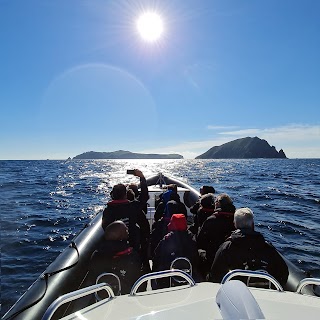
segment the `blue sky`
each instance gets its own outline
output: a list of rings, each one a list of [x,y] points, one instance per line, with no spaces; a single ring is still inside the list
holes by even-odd
[[[61,159],[74,156],[86,151],[113,151],[121,149],[135,152],[180,153],[186,158],[193,158],[212,147],[241,137],[256,136],[265,139],[278,150],[282,148],[289,158],[320,158],[320,1],[314,0],[221,0],[95,1],[67,0],[0,0],[0,100],[1,112],[0,141],[0,159]],[[157,12],[163,21],[164,33],[157,41],[148,43],[142,39],[136,28],[137,17],[148,10]]]

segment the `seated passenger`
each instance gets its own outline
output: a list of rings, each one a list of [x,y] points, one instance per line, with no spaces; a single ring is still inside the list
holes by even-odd
[[[164,195],[166,194],[170,194],[171,192],[172,191],[176,193],[177,193],[178,188],[176,184],[170,184],[166,186],[167,188],[167,190],[162,193],[157,197],[155,199],[155,207],[156,209],[159,205],[164,199]],[[168,196],[167,199],[166,201],[168,201]],[[166,191],[170,191],[169,193]]]
[[[189,259],[194,269],[197,267],[198,258],[198,254],[196,244],[191,235],[187,230],[187,222],[186,218],[184,214],[173,214],[170,221],[168,225],[168,229],[169,233],[165,235],[156,248],[153,259],[153,271],[168,270],[172,261],[178,257],[185,257]],[[167,278],[157,280],[157,288],[161,288],[165,287],[169,285],[169,279]]]
[[[199,191],[200,191],[200,197],[198,201],[192,206],[190,208],[190,212],[194,214],[197,214],[197,212],[200,206],[200,200],[203,195],[210,193],[214,194],[215,192],[215,188],[212,186],[208,186],[204,185],[206,186],[202,186]]]
[[[142,274],[141,270],[142,266],[140,255],[133,248],[129,246],[128,239],[128,230],[125,224],[121,221],[116,221],[105,227],[104,240],[97,249],[93,253],[90,260],[88,270],[89,271],[87,280],[90,285],[95,284],[97,277],[103,273],[114,273],[120,278],[121,288],[121,294],[128,294],[130,291],[132,286],[135,282]]]
[[[102,226],[104,230],[111,223],[117,220],[123,221],[127,227],[129,232],[129,243],[135,250],[139,251],[142,243],[144,243],[148,241],[150,234],[150,229],[148,221],[138,201],[129,201],[127,198],[127,193],[126,186],[122,184],[118,184],[113,187],[111,193],[112,201],[108,202],[106,207],[104,210],[102,220]]]
[[[160,202],[156,208],[156,211],[154,215],[154,220],[157,221],[164,217],[169,221],[170,221],[171,216],[169,212],[168,207],[172,204],[176,206],[179,206],[179,213],[183,213],[187,218],[187,210],[185,205],[181,200],[179,194],[177,193],[177,189],[176,185],[172,185],[170,186],[175,186],[163,193],[161,197],[161,201]]]
[[[214,213],[215,209],[215,201],[214,194],[210,193],[203,195],[200,199],[200,205],[198,210],[195,216],[194,217],[194,221],[193,225],[191,225],[189,229],[193,234],[197,235],[205,220]]]
[[[228,271],[236,269],[261,270],[265,270],[276,279],[282,286],[286,283],[288,276],[288,268],[285,262],[275,248],[270,243],[266,242],[262,234],[258,232],[254,231],[254,219],[253,212],[248,208],[240,208],[235,213],[234,218],[234,222],[236,229],[226,241],[219,247],[212,265],[208,278],[209,281],[217,282],[221,282],[222,278]]]
[[[235,229],[233,221],[235,209],[232,199],[226,194],[220,194],[216,197],[215,204],[215,213],[208,217],[204,222],[196,238],[197,244],[199,251],[200,255],[200,259],[199,266],[204,277],[209,271],[215,256],[216,252],[220,246],[231,233]]]
[[[187,218],[187,211],[185,205],[181,202],[178,194],[174,193],[170,190],[169,197],[172,200],[167,201],[166,206],[161,218],[155,221],[152,226],[151,235],[150,247],[151,257],[153,256],[155,248],[161,240],[168,232],[167,227],[173,214],[183,213]],[[164,198],[167,196],[165,194]]]

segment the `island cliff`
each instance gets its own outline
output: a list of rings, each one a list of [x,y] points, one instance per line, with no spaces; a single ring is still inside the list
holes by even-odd
[[[183,156],[182,156],[178,154],[151,154],[133,153],[129,151],[119,150],[118,151],[110,152],[99,152],[91,151],[83,153],[74,157],[73,159],[183,159]]]
[[[204,153],[196,157],[196,159],[239,159],[262,158],[287,158],[283,150],[282,149],[278,152],[274,146],[270,146],[266,140],[261,139],[257,137],[247,137],[245,138],[237,139],[219,146],[215,146],[210,149]]]

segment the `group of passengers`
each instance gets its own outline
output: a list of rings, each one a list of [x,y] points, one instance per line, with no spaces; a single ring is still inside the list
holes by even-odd
[[[140,170],[134,169],[134,175],[140,178],[140,193],[136,184],[127,185],[119,184],[114,186],[111,193],[112,200],[108,203],[103,213],[102,224],[104,231],[104,240],[93,254],[89,266],[89,278],[92,282],[100,274],[104,272],[113,272],[121,279],[122,294],[129,293],[131,287],[140,276],[151,271],[148,259],[152,258],[152,271],[157,271],[170,269],[173,260],[179,257],[187,258],[191,262],[192,268],[192,275],[196,281],[208,280],[219,283],[227,272],[234,269],[263,270],[275,277],[282,285],[286,283],[288,276],[288,269],[286,264],[275,248],[265,240],[262,235],[254,230],[254,218],[252,210],[248,208],[236,209],[231,198],[225,193],[215,195],[215,189],[210,186],[203,186],[200,190],[201,195],[198,201],[190,208],[190,212],[194,214],[193,224],[188,228],[187,221],[187,209],[185,205],[180,199],[176,185],[169,185],[167,191],[163,192],[156,204],[155,221],[150,229],[149,223],[146,217],[147,202],[149,198],[146,179]],[[168,286],[168,280],[162,280],[154,285],[159,288]]]

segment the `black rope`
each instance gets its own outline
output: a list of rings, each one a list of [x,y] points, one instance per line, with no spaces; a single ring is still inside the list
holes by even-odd
[[[45,280],[45,288],[44,293],[41,295],[42,296],[30,304],[24,307],[20,310],[16,311],[15,313],[10,316],[6,318],[3,318],[3,320],[9,320],[14,318],[26,310],[32,307],[42,300],[46,293],[48,288],[48,278],[52,276],[63,271],[65,271],[75,266],[79,261],[80,255],[77,247],[74,241],[73,240],[69,246],[70,248],[74,248],[76,250],[78,257],[77,256],[77,261],[71,265],[66,267],[52,272],[48,272],[41,275],[40,278]]]
[[[69,246],[70,247],[75,249],[77,253],[78,257],[77,261],[71,265],[66,267],[53,272],[43,274],[45,275],[43,276],[48,275],[50,277],[56,274],[66,270],[70,269],[76,265],[79,261],[79,259],[80,255],[77,247],[74,241],[73,240]]]

